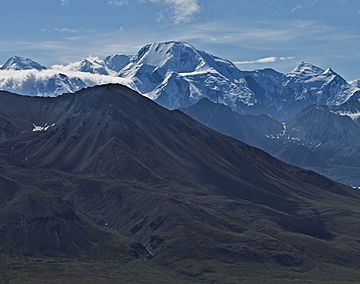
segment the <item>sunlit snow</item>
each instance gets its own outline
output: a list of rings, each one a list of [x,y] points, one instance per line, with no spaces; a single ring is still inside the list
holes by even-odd
[[[44,126],[40,126],[35,124],[36,123],[33,123],[33,127],[32,131],[34,132],[47,131],[50,127],[54,127],[55,125],[55,123],[54,123],[50,125],[49,126],[46,122]]]

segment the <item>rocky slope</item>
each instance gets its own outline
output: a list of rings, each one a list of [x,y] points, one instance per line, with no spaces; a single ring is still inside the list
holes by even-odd
[[[221,104],[216,104],[204,99],[193,106],[181,110],[208,127],[262,149],[280,159],[294,165],[314,170],[329,177],[357,188],[360,183],[359,175],[360,167],[358,162],[360,150],[358,143],[360,136],[360,129],[357,117],[359,106],[357,95],[344,104],[339,106],[310,106],[300,111],[292,118],[285,122],[281,123],[275,119],[265,115],[258,116],[248,115],[242,115]]]
[[[223,282],[236,282],[240,279],[256,279],[262,270],[268,280],[277,279],[283,270],[291,278],[328,281],[350,279],[355,280],[360,263],[358,242],[359,194],[350,188],[336,183],[315,173],[297,168],[279,161],[262,151],[211,130],[178,111],[168,111],[126,87],[115,85],[105,85],[54,98],[36,98],[4,93],[0,95],[1,111],[0,173],[1,177],[0,253],[44,257],[48,256],[84,259],[91,257],[105,263],[109,256],[114,263],[121,260],[147,262],[149,266],[163,269],[190,281],[216,282],[221,277]]]

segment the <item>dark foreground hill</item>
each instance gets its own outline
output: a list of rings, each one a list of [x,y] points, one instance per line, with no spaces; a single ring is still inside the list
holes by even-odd
[[[101,283],[239,283],[287,283],[311,281],[328,283],[332,281],[360,281],[360,234],[360,194],[355,191],[312,172],[293,167],[279,161],[262,151],[211,130],[178,111],[168,111],[125,87],[116,85],[107,85],[84,90],[74,94],[53,98],[25,97],[3,92],[0,97],[0,251],[2,258],[0,263],[1,281],[12,283]]]

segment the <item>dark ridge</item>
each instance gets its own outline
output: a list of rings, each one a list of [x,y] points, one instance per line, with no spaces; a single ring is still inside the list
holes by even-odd
[[[19,96],[3,92],[0,96],[1,139],[0,148],[0,253],[20,257],[65,257],[73,260],[90,258],[98,263],[117,262],[126,263],[136,261],[156,270],[170,271],[182,279],[194,281],[216,282],[218,273],[225,273],[229,282],[237,282],[242,276],[234,272],[250,266],[260,270],[270,266],[270,271],[281,271],[286,267],[306,274],[310,266],[341,271],[344,265],[353,276],[360,263],[360,245],[357,239],[360,232],[359,217],[359,194],[353,190],[310,171],[291,166],[276,159],[263,151],[245,144],[202,125],[179,111],[168,111],[126,87],[118,85],[104,85],[53,98],[39,98]],[[280,126],[269,117],[259,116],[259,126],[265,121]],[[33,131],[34,125],[43,127],[42,131]],[[216,106],[221,112],[224,106]]]

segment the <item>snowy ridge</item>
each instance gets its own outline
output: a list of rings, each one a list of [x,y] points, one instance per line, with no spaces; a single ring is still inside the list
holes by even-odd
[[[114,83],[125,84],[168,109],[186,108],[196,103],[203,98],[207,98],[212,102],[225,104],[235,111],[242,113],[255,114],[268,114],[280,120],[285,120],[308,105],[320,105],[339,106],[350,100],[354,93],[360,89],[360,81],[348,82],[330,68],[326,70],[312,64],[303,62],[288,74],[283,74],[271,69],[248,71],[241,71],[231,62],[198,49],[186,42],[168,41],[148,44],[143,47],[132,57],[120,54],[115,54],[102,58],[91,56],[66,65],[53,65],[48,69],[35,61],[17,56],[11,58],[5,63],[0,71],[0,89],[22,94],[42,96],[55,96],[69,92],[74,92],[82,88],[99,84]],[[358,119],[358,114],[348,113],[346,109],[341,109],[342,113]]]
[[[343,104],[338,106],[329,106],[329,108],[331,112],[339,115],[344,116],[350,117],[353,121],[360,121],[360,91],[358,90],[357,90],[350,99]]]
[[[360,91],[360,79],[358,80],[351,81],[348,83],[350,83],[352,90],[353,95],[355,92]]]
[[[44,70],[47,68],[46,67],[31,59],[19,56],[13,56],[8,59],[0,69],[1,70],[29,70],[33,69],[38,70]]]
[[[319,67],[314,65],[310,63],[302,62],[297,67],[287,74],[288,79],[289,78],[295,78],[298,80],[310,80],[315,77],[321,76],[324,72],[324,70]]]
[[[134,82],[136,90],[148,97],[155,100],[160,104],[170,109],[185,107],[194,104],[202,98],[207,97],[213,101],[227,104],[229,106],[236,109],[238,104],[250,105],[254,104],[252,91],[247,87],[247,83],[242,77],[242,72],[235,67],[231,62],[214,56],[202,51],[198,50],[188,43],[178,42],[164,42],[162,43],[153,43],[145,46],[136,54],[131,62],[120,72],[120,76],[129,78]]]
[[[335,113],[342,116],[346,116],[350,117],[353,121],[355,121],[359,120],[360,116],[360,110],[357,112],[353,112],[347,111],[343,112],[339,111],[340,112],[333,112]]]
[[[116,75],[116,72],[113,71],[106,66],[104,60],[100,59],[99,57],[95,57],[91,56],[92,57],[84,58],[79,61],[71,63],[67,65],[53,65],[52,68],[55,69],[62,71],[75,71],[104,75]]]
[[[130,56],[121,54],[112,54],[114,55],[107,56],[104,60],[104,65],[108,68],[117,73],[119,72],[130,62],[131,58]]]
[[[286,75],[286,80],[284,87],[290,88],[295,90],[295,96],[296,100],[311,100],[316,104],[322,105],[323,104],[331,104],[340,105],[349,99],[353,93],[352,87],[349,83],[330,68],[324,70],[319,67],[309,63],[302,62],[301,64],[292,71]]]
[[[131,87],[131,83],[128,79],[112,76],[108,76],[83,72],[71,71],[62,71],[54,69],[50,69],[39,71],[34,69],[32,70],[20,70],[14,71],[4,70],[0,70],[0,89],[24,95],[37,96],[57,96],[66,93],[71,93],[90,86],[112,83],[116,83],[126,85]]]

